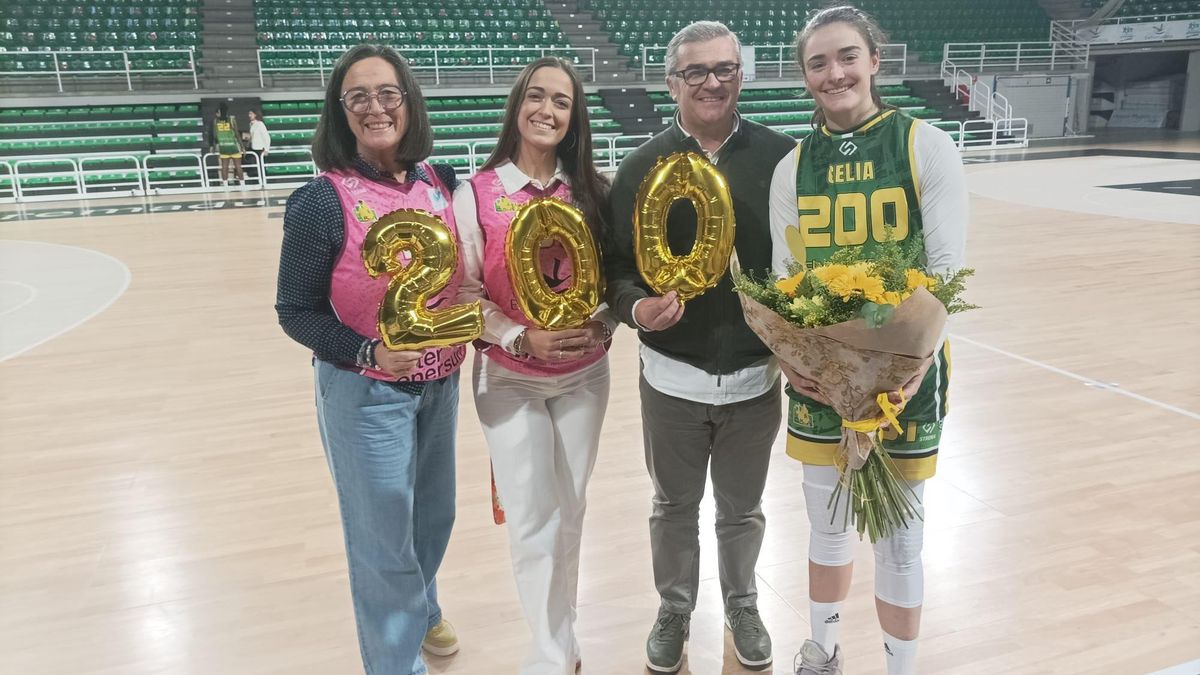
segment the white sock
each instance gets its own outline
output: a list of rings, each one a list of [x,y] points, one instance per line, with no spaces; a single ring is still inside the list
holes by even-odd
[[[843,602],[822,603],[810,601],[810,621],[813,641],[821,645],[827,655],[832,657],[838,638],[840,626],[840,610]]]
[[[916,675],[916,664],[917,640],[901,640],[884,631],[884,645],[887,667],[886,671],[887,675]]]

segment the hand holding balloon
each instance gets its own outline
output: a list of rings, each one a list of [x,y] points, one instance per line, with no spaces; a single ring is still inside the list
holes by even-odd
[[[399,377],[409,374],[417,365],[422,355],[421,351],[404,350],[396,351],[388,349],[384,343],[381,342],[375,346],[374,356],[379,369],[395,377]]]
[[[554,330],[580,327],[591,317],[600,302],[601,288],[599,253],[591,233],[579,209],[557,198],[538,198],[523,204],[511,222],[506,239],[506,262],[510,280],[518,303],[525,316],[539,328]],[[547,240],[559,240],[571,260],[572,280],[570,288],[557,293],[547,285],[540,262],[541,243]]]
[[[530,356],[546,361],[556,362],[577,360],[586,356],[594,351],[597,345],[590,329],[586,328],[549,331],[530,327],[526,332],[523,348]]]
[[[684,305],[675,291],[670,291],[664,295],[657,297],[652,296],[638,301],[634,308],[634,318],[637,324],[648,331],[659,331],[670,327],[681,321],[684,311]]]
[[[653,291],[665,296],[668,291],[676,291],[681,303],[700,295],[716,285],[725,274],[734,245],[735,229],[734,212],[728,184],[722,175],[708,159],[695,153],[675,153],[660,159],[642,181],[634,208],[634,252],[639,272]],[[696,240],[690,252],[683,257],[672,254],[667,238],[667,218],[673,204],[680,199],[691,200],[696,212]]]
[[[373,224],[365,236],[362,251],[364,264],[372,278],[386,273],[391,279],[379,309],[378,326],[383,342],[389,350],[413,350],[427,347],[460,344],[478,338],[482,332],[482,310],[479,302],[431,310],[427,306],[430,299],[443,290],[452,278],[458,263],[457,244],[445,223],[435,215],[415,209],[402,209],[385,215]],[[405,250],[412,256],[409,265],[403,265],[396,257]]]

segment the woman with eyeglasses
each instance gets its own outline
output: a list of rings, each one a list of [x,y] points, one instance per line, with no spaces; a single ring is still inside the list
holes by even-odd
[[[509,95],[497,146],[483,168],[457,191],[454,206],[464,248],[463,300],[482,299],[485,319],[484,335],[474,361],[474,398],[492,460],[497,491],[505,512],[517,589],[534,640],[520,672],[524,675],[566,675],[575,671],[580,655],[574,629],[580,548],[588,482],[595,463],[609,392],[607,348],[617,320],[602,309],[580,328],[555,331],[538,329],[520,310],[507,268],[506,237],[517,210],[530,200],[549,196],[578,206],[598,246],[605,231],[608,183],[595,169],[586,98],[579,76],[568,62],[553,56],[540,58],[522,69]],[[544,241],[539,253],[542,276],[553,290],[563,292],[574,284],[572,261],[560,241]]]
[[[390,279],[385,275],[372,279],[362,261],[362,244],[369,227],[382,215],[403,208],[421,209],[440,217],[453,233],[457,231],[450,199],[457,182],[452,168],[425,162],[432,150],[432,133],[423,96],[405,60],[390,46],[358,45],[341,56],[332,70],[313,144],[313,160],[323,173],[292,194],[286,205],[276,307],[283,331],[314,353],[317,422],[338,496],[362,659],[368,674],[427,673],[420,649],[447,656],[459,649],[453,629],[441,616],[435,580],[455,518],[455,438],[458,402],[458,369],[465,357],[465,346],[394,352],[382,345],[376,315]],[[462,276],[461,267],[429,304],[454,303]]]

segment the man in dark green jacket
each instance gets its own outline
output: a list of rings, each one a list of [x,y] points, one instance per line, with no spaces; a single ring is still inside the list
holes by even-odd
[[[641,393],[645,457],[655,490],[650,527],[655,581],[662,603],[647,643],[647,665],[656,673],[679,670],[698,590],[699,562],[698,517],[709,463],[713,480],[720,579],[727,620],[739,661],[749,668],[765,668],[771,661],[771,640],[758,614],[754,570],[765,530],[761,501],[772,446],[782,418],[778,367],[770,352],[746,325],[728,270],[717,286],[681,306],[673,291],[657,297],[641,278],[635,264],[632,219],[638,187],[657,159],[682,150],[706,154],[730,184],[736,222],[735,248],[743,269],[770,270],[772,247],[769,220],[769,187],[775,166],[796,144],[791,138],[738,116],[735,108],[742,81],[740,45],[735,35],[719,22],[697,22],[682,29],[670,42],[666,59],[668,87],[679,108],[672,125],[622,160],[612,188],[613,231],[606,247],[607,301],[622,320],[636,329],[641,340]],[[688,201],[679,201],[668,215],[668,243],[675,255],[690,251],[697,233],[696,211]]]

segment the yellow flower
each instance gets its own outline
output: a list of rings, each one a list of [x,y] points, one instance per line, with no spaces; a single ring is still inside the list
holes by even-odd
[[[844,273],[829,280],[826,285],[831,293],[840,297],[843,301],[847,301],[862,289],[856,288],[852,276],[848,273]]]
[[[828,285],[831,280],[838,277],[848,274],[848,269],[845,265],[835,264],[830,264],[823,266],[817,267],[812,270],[813,275],[822,282]]]
[[[874,302],[896,306],[902,303],[906,296],[894,291],[885,291],[880,300],[871,300]]]
[[[853,288],[864,295],[869,301],[879,303],[883,302],[884,287],[882,280],[870,274],[859,272],[852,277]]]
[[[936,278],[930,277],[920,270],[912,269],[906,270],[906,290],[913,291],[922,286],[931,291],[935,289],[937,282]]]
[[[802,282],[805,276],[805,271],[801,272],[787,279],[778,280],[775,285],[777,289],[789,296],[795,297],[797,289]]]

